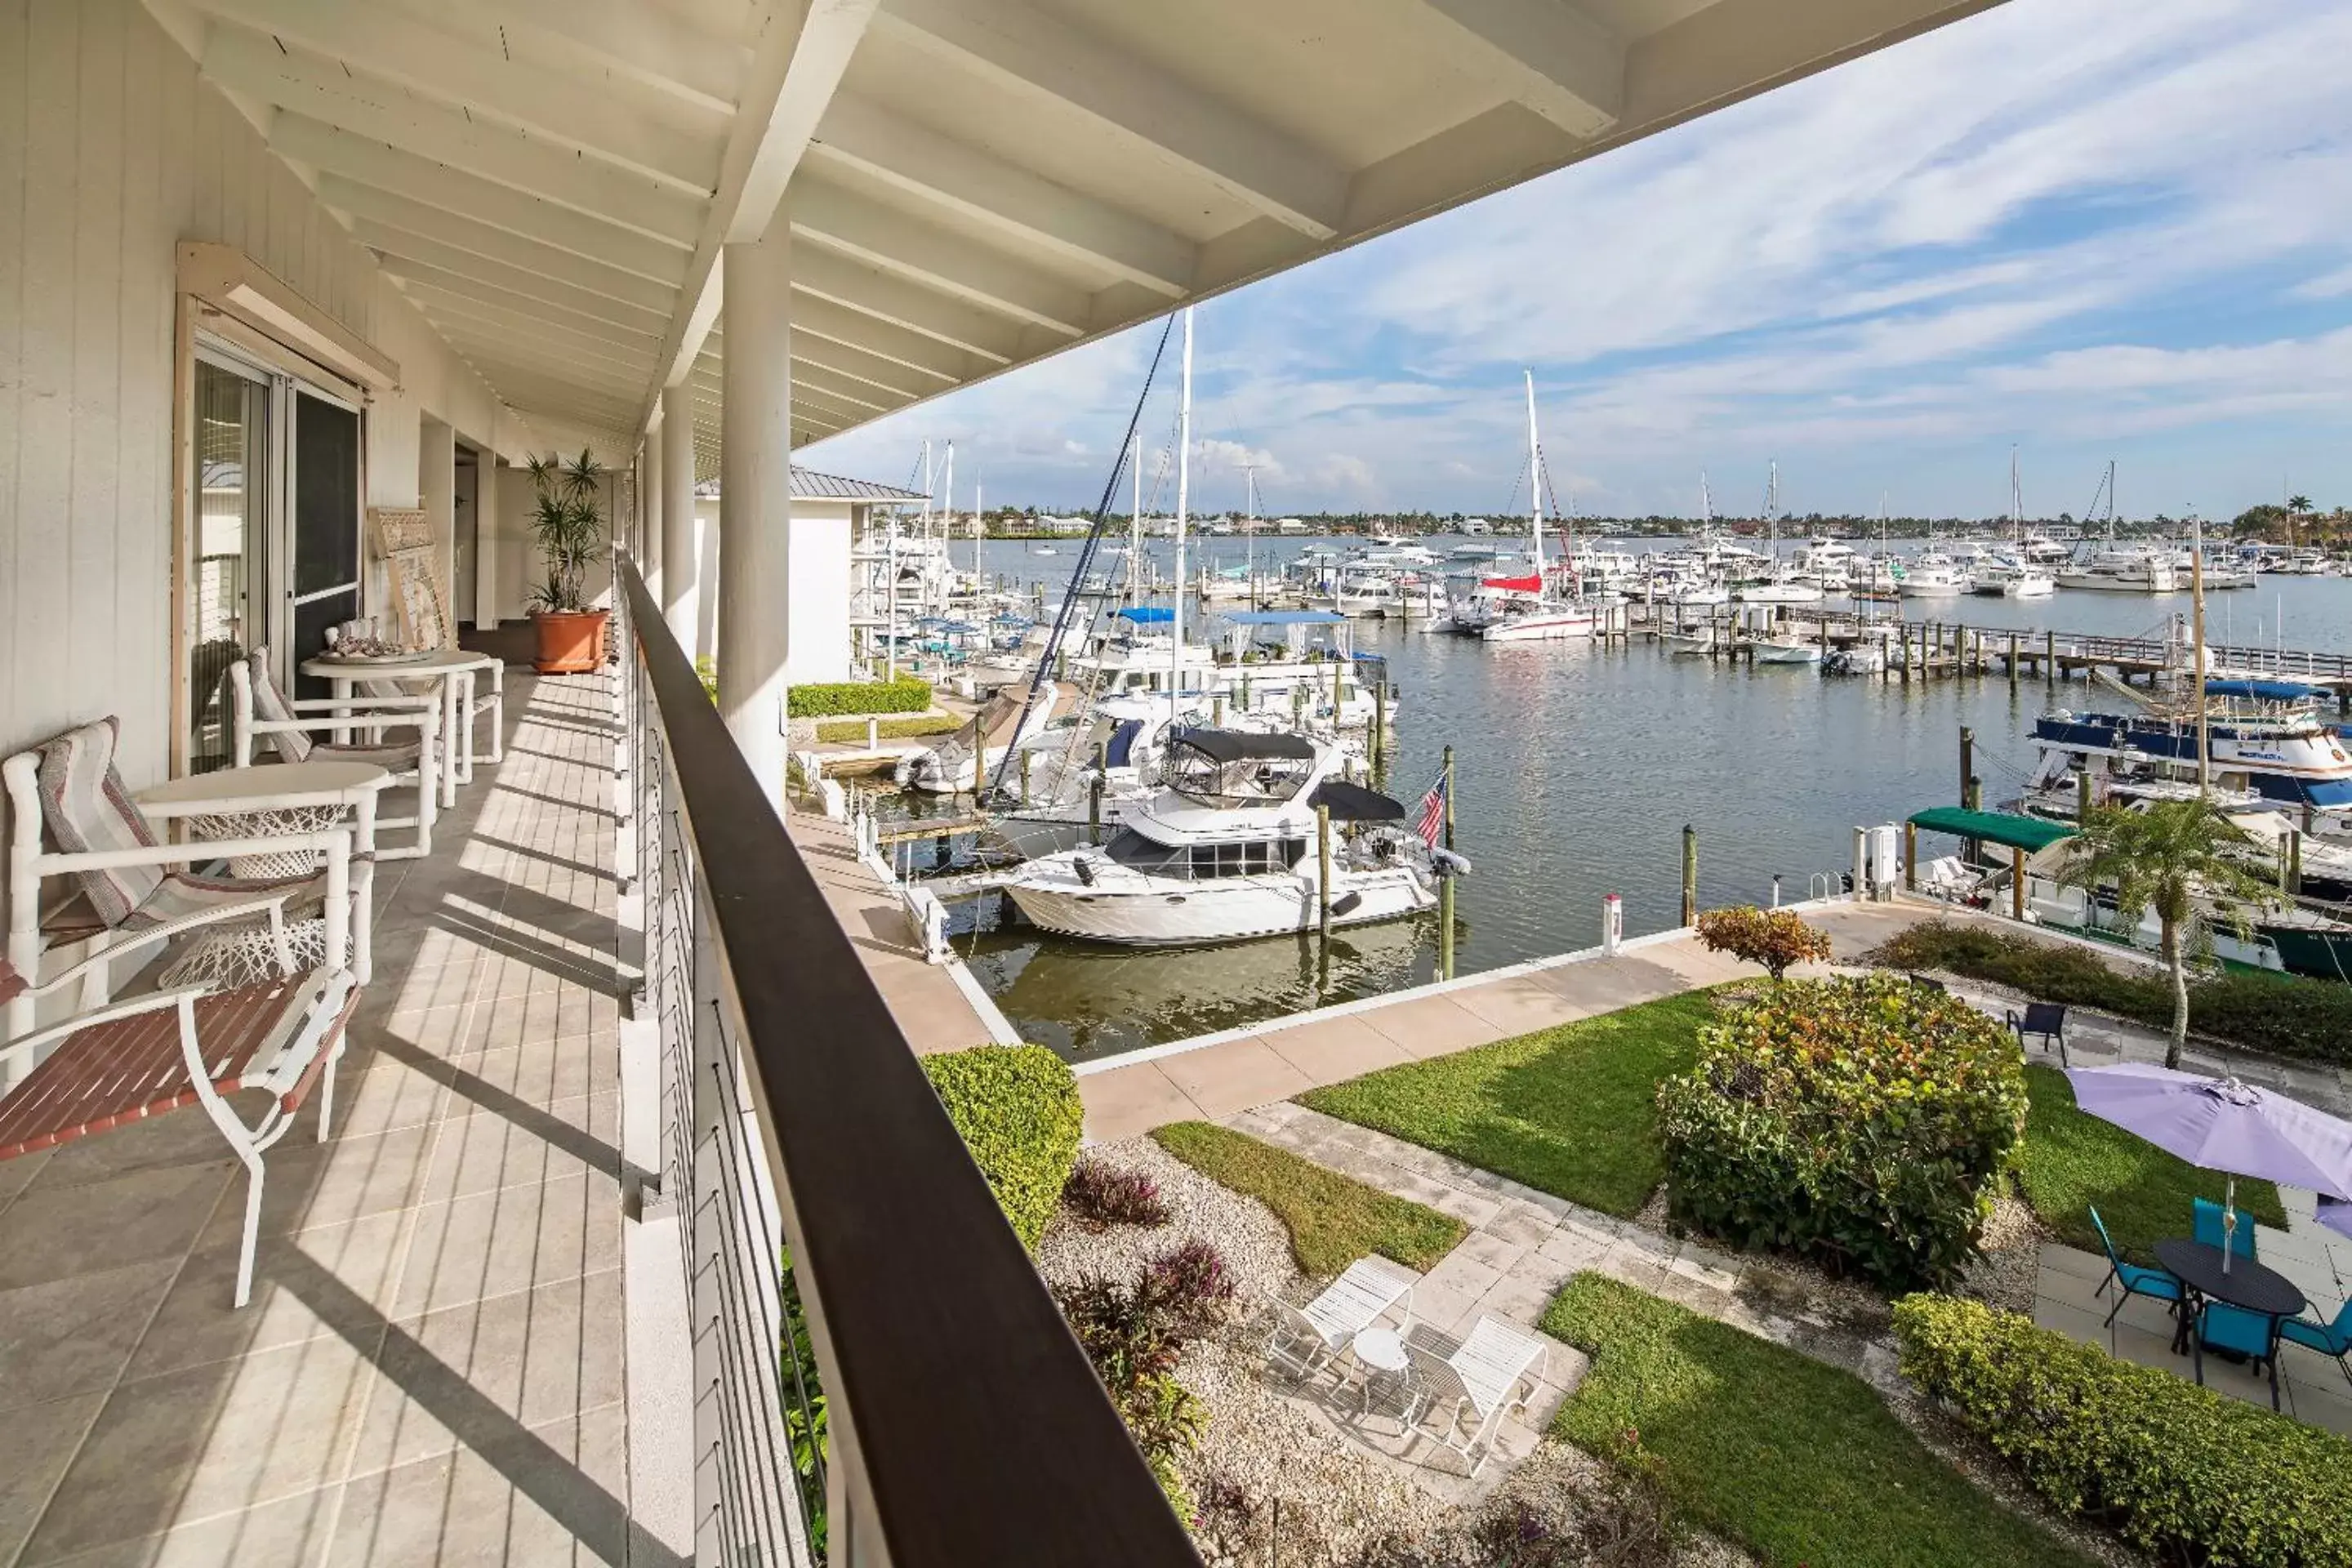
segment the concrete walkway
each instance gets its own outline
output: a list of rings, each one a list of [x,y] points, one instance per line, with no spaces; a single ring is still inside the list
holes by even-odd
[[[1305,1013],[1247,1029],[1200,1037],[1075,1067],[1087,1110],[1087,1134],[1102,1142],[1123,1139],[1179,1120],[1216,1120],[1409,1060],[1437,1057],[1726,981],[1761,977],[1763,971],[1708,952],[1685,930],[1629,942],[1614,958],[1582,952]],[[1920,905],[1835,903],[1802,907],[1808,921],[1831,934],[1836,963],[1849,963],[1921,920],[1969,913]]]
[[[795,807],[785,814],[788,832],[897,1022],[918,1055],[929,1055],[992,1042],[998,1036],[982,1009],[985,1003],[961,985],[950,967],[927,962],[897,895],[856,858],[848,824]]]

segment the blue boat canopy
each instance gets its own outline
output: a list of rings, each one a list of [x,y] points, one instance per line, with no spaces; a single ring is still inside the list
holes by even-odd
[[[1175,612],[1172,607],[1160,605],[1140,605],[1125,607],[1116,612],[1117,617],[1126,619],[1137,625],[1158,625],[1173,623]]]
[[[2323,688],[2298,682],[2263,679],[2209,679],[2204,683],[2207,696],[2277,702],[2304,701],[2325,695]]]
[[[1223,612],[1221,618],[1234,625],[1246,626],[1325,626],[1346,623],[1348,617],[1336,612],[1313,610],[1278,611]]]

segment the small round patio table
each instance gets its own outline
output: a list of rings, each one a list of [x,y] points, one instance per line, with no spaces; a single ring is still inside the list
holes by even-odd
[[[1369,1415],[1374,1380],[1382,1379],[1391,1383],[1401,1393],[1405,1386],[1407,1359],[1401,1336],[1392,1330],[1376,1327],[1362,1330],[1354,1336],[1351,1347],[1353,1356],[1364,1373],[1362,1414]]]
[[[2186,1238],[2173,1238],[2156,1242],[2154,1251],[2161,1265],[2179,1280],[2190,1294],[2277,1320],[2300,1313],[2308,1303],[2304,1292],[2284,1276],[2246,1257],[2231,1257],[2225,1273],[2221,1247]],[[2190,1349],[2197,1312],[2185,1301],[2178,1320],[2173,1347],[2176,1355]],[[2197,1342],[2198,1381],[2201,1384],[2201,1342]],[[2275,1385],[2275,1362],[2272,1371]]]

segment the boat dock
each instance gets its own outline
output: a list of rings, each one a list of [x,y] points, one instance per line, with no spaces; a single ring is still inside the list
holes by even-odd
[[[2012,683],[2025,678],[2055,680],[2102,671],[2122,680],[2150,680],[2184,664],[2188,639],[1979,626],[1957,620],[1914,620],[1811,605],[1742,605],[1706,607],[1636,602],[1623,606],[1634,637],[1706,638],[1704,656],[1755,663],[1757,644],[1769,638],[1815,643],[1827,651],[1885,644],[1889,654],[1882,678],[1900,681],[1937,677],[2004,675]],[[2341,710],[2352,710],[2352,654],[2207,643],[2215,669],[2288,679],[2334,689]]]

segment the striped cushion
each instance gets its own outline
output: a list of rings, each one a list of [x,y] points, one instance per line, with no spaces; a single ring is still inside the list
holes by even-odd
[[[156,846],[159,842],[122,782],[114,763],[120,721],[111,716],[53,739],[41,747],[37,783],[45,822],[59,850],[68,853],[106,852]],[[163,866],[137,866],[80,871],[77,879],[100,920],[109,928],[119,926],[155,891],[167,874]]]
[[[279,722],[296,717],[278,688],[270,668],[268,647],[259,645],[251,651],[248,659],[256,718]],[[282,761],[297,763],[307,759],[314,744],[310,737],[298,730],[273,732],[267,738],[274,743]]]
[[[131,930],[146,929],[226,904],[247,901],[272,893],[286,892],[289,896],[284,910],[287,921],[316,917],[323,910],[327,878],[322,871],[309,876],[287,879],[218,877],[175,872],[164,878],[151,898],[123,922]]]

